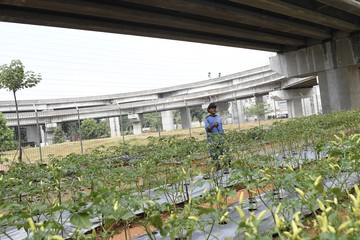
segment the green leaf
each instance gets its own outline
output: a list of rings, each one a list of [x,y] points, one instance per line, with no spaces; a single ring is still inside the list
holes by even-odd
[[[128,211],[122,215],[121,218],[121,219],[126,221],[127,220],[128,220],[134,216],[134,214],[132,212]]]
[[[213,213],[211,212],[216,212],[215,208],[211,207],[209,208],[201,207],[197,207],[198,212],[199,210],[199,215]]]
[[[163,222],[160,216],[158,215],[153,215],[150,217],[150,221],[154,227],[158,228],[156,229],[161,229],[163,226]]]
[[[163,227],[165,228],[160,228],[160,233],[162,237],[164,237],[169,233],[170,229],[170,227],[168,226]]]
[[[89,228],[91,226],[90,217],[88,213],[76,213],[70,218],[70,222],[74,225],[80,228]]]
[[[339,188],[335,187],[336,188],[332,188],[331,187],[330,192],[336,196],[336,197],[340,199],[344,197],[346,197],[346,193],[342,192],[343,191]]]
[[[319,183],[315,188],[318,192],[322,194],[324,192],[324,188],[322,183]]]

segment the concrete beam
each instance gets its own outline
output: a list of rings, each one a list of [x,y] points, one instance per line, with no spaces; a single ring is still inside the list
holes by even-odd
[[[207,17],[219,19],[222,21],[228,21],[243,24],[247,24],[251,23],[252,26],[284,32],[288,33],[292,33],[296,35],[302,34],[309,37],[321,39],[330,37],[330,34],[323,29],[314,27],[308,25],[291,22],[279,17],[269,16],[253,11],[248,10],[241,8],[228,7],[224,5],[214,3],[210,4],[206,1],[189,2],[185,0],[171,1],[155,0],[151,1],[133,0],[125,0],[125,1],[153,7],[160,7],[164,9],[185,12]]]
[[[288,16],[292,18],[296,18],[326,26],[340,30],[349,32],[356,31],[360,31],[360,26],[352,23],[341,20],[340,19],[325,15],[315,11],[288,3],[284,1],[276,0],[248,1],[250,0],[230,0],[233,2],[239,3],[253,7],[263,9],[263,10],[275,12],[282,15]],[[319,0],[322,2],[340,2],[340,0]],[[340,8],[344,1],[342,0],[342,4],[339,3],[337,7]],[[346,2],[350,2],[350,0],[346,0]],[[360,5],[358,1],[356,5]],[[353,7],[357,6],[353,3]]]
[[[351,34],[344,37],[340,37],[331,41],[294,51],[290,51],[282,54],[278,54],[274,57],[270,58],[270,67],[275,71],[287,77],[297,77],[313,75],[316,73],[333,69],[355,65],[360,65],[360,31],[355,33]]]
[[[295,89],[281,90],[273,91],[269,93],[269,97],[276,100],[277,101],[285,100],[298,99],[310,97],[312,97],[314,93],[313,90],[313,88],[303,88],[301,89]]]
[[[355,15],[360,16],[360,2],[357,0],[316,0],[318,1],[331,6],[341,9],[347,12],[349,12]]]

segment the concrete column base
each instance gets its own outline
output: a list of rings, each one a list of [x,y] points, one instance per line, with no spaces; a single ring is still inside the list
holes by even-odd
[[[287,100],[288,112],[289,118],[302,117],[304,116],[302,104],[302,99],[289,99],[291,100]]]
[[[162,110],[161,115],[163,130],[166,131],[170,131],[174,130],[174,122],[173,111],[171,110],[167,110],[169,111],[163,111]]]
[[[46,123],[45,126],[45,144],[48,145],[53,143],[53,139],[55,131],[55,130],[57,127],[57,123]]]
[[[143,116],[142,114],[130,114],[129,113],[128,118],[132,123],[133,127],[133,131],[134,135],[141,135],[142,133]]]
[[[240,120],[240,123],[245,121],[245,116],[243,112],[243,108],[241,100],[236,100],[238,101],[233,101],[232,104],[231,108],[232,114],[232,118],[233,124],[237,124]]]
[[[357,65],[348,67],[333,69],[321,72],[318,74],[321,100],[323,113],[335,112],[340,111],[351,109],[356,109],[360,108],[360,85],[359,70]]]
[[[180,111],[181,119],[182,129],[189,129],[191,126],[191,118],[190,109],[188,108],[181,108]]]
[[[121,135],[121,131],[120,126],[119,117],[111,117],[113,118],[109,118],[109,122],[111,137],[116,137]]]

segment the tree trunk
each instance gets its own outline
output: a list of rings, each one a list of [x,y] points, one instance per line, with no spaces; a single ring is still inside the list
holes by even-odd
[[[20,121],[19,117],[18,106],[16,96],[16,91],[13,91],[14,98],[15,102],[17,118],[18,133],[19,149],[18,148],[19,152],[19,162],[22,162],[22,153],[21,138]]]

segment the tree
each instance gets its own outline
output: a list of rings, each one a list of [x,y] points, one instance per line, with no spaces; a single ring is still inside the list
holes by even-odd
[[[99,121],[99,122],[93,119],[86,119],[81,122],[81,125],[82,139],[86,140],[87,139],[94,139],[101,138],[110,137],[110,129],[108,123],[105,121]]]
[[[130,134],[132,130],[133,127],[131,122],[128,118],[128,116],[122,116],[121,119],[121,126],[123,129],[125,135],[128,134]]]
[[[15,144],[14,137],[14,133],[11,129],[11,128],[6,125],[7,122],[5,118],[1,112],[0,113],[0,150],[8,150],[14,148]]]
[[[173,120],[176,125],[176,129],[178,129],[179,124],[181,124],[181,115],[180,110],[173,110]]]
[[[56,129],[55,130],[53,140],[54,143],[62,143],[66,141],[66,138],[65,133],[62,129],[61,125],[58,125]]]
[[[150,113],[147,113],[142,116],[144,116],[144,120],[143,125],[145,127],[149,127],[154,130],[155,128],[156,132],[160,126],[161,129],[160,119],[161,117],[159,112],[154,112]]]
[[[261,118],[264,118],[266,114],[267,114],[270,112],[267,107],[268,107],[266,103],[262,102],[260,102],[245,108],[245,114],[250,117],[250,116],[254,116],[257,117],[259,124],[260,127],[260,122]]]
[[[0,87],[12,92],[14,97],[16,109],[17,119],[18,130],[19,150],[19,161],[22,162],[22,151],[21,142],[20,124],[16,94],[20,90],[26,88],[30,88],[36,86],[42,79],[40,74],[36,74],[31,71],[26,71],[24,66],[20,60],[12,60],[9,66],[5,64],[5,65],[0,66]]]
[[[62,129],[65,133],[68,139],[70,139],[70,141],[76,141],[80,139],[80,135],[79,130],[78,121],[72,121],[70,122],[63,122],[61,123]]]
[[[206,113],[202,108],[203,107],[195,107],[190,109],[191,118],[194,119],[198,120],[200,124],[201,126],[201,124],[204,120],[207,114]]]

